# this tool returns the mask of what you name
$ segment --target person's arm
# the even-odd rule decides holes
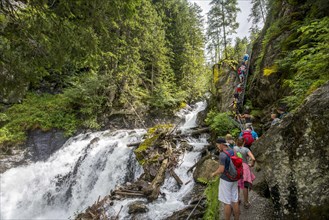
[[[249,150],[248,155],[252,160],[252,163],[248,165],[251,167],[253,167],[255,163],[255,158],[251,151],[250,152]]]
[[[212,176],[210,177],[213,177],[217,175],[222,174],[224,171],[224,167],[225,169],[224,165],[219,165],[218,169],[210,175]]]
[[[252,131],[252,135],[255,141],[256,140],[258,139],[258,134],[254,131]]]

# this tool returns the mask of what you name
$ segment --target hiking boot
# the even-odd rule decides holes
[[[245,209],[249,209],[251,205],[248,201],[247,203],[244,203],[244,207]]]

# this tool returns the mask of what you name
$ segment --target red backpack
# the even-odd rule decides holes
[[[230,163],[227,170],[224,171],[224,174],[231,180],[236,181],[242,178],[243,174],[243,167],[242,162],[243,162],[242,158],[238,157],[235,151],[234,150],[234,155],[231,155],[229,152],[225,151],[224,152],[230,159]]]
[[[252,135],[251,131],[249,131],[245,130],[244,132],[243,130],[242,138],[244,139],[245,143],[245,145],[250,146],[251,146],[251,145],[254,141],[254,139]]]

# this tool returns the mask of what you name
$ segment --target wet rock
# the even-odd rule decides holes
[[[143,201],[136,201],[138,202],[134,202],[129,205],[129,209],[128,212],[129,214],[144,213],[148,212],[148,209],[146,205]]]
[[[64,131],[52,130],[46,132],[41,130],[32,130],[28,135],[27,145],[33,161],[45,160],[49,158],[52,154],[62,147],[65,142],[66,142],[68,138],[64,136]]]
[[[327,84],[315,91],[296,112],[285,117],[280,124],[270,128],[266,134],[253,144],[252,150],[264,173],[274,205],[276,215],[280,218],[310,219],[316,217],[317,219],[328,218],[329,214],[326,210],[329,203],[329,178],[328,174],[329,162],[329,150],[328,146],[329,140],[329,82]]]
[[[0,156],[0,173],[2,173],[11,168],[14,167],[27,163],[27,161],[25,161],[25,158],[27,153],[27,149],[23,150],[12,150],[11,155],[8,155]]]

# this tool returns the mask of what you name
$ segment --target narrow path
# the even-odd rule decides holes
[[[249,209],[245,209],[243,205],[243,200],[240,206],[240,220],[273,220],[275,219],[273,215],[274,212],[273,205],[270,199],[264,197],[259,195],[256,191],[252,190],[249,193],[249,200],[251,204],[251,206]],[[256,185],[262,181],[263,179],[263,175],[261,172],[257,172],[253,170],[256,176],[256,178],[253,184]],[[220,203],[220,219],[223,220],[225,219],[224,214],[224,208],[222,203]],[[234,220],[233,215],[230,220]],[[242,192],[240,194],[242,197]]]

